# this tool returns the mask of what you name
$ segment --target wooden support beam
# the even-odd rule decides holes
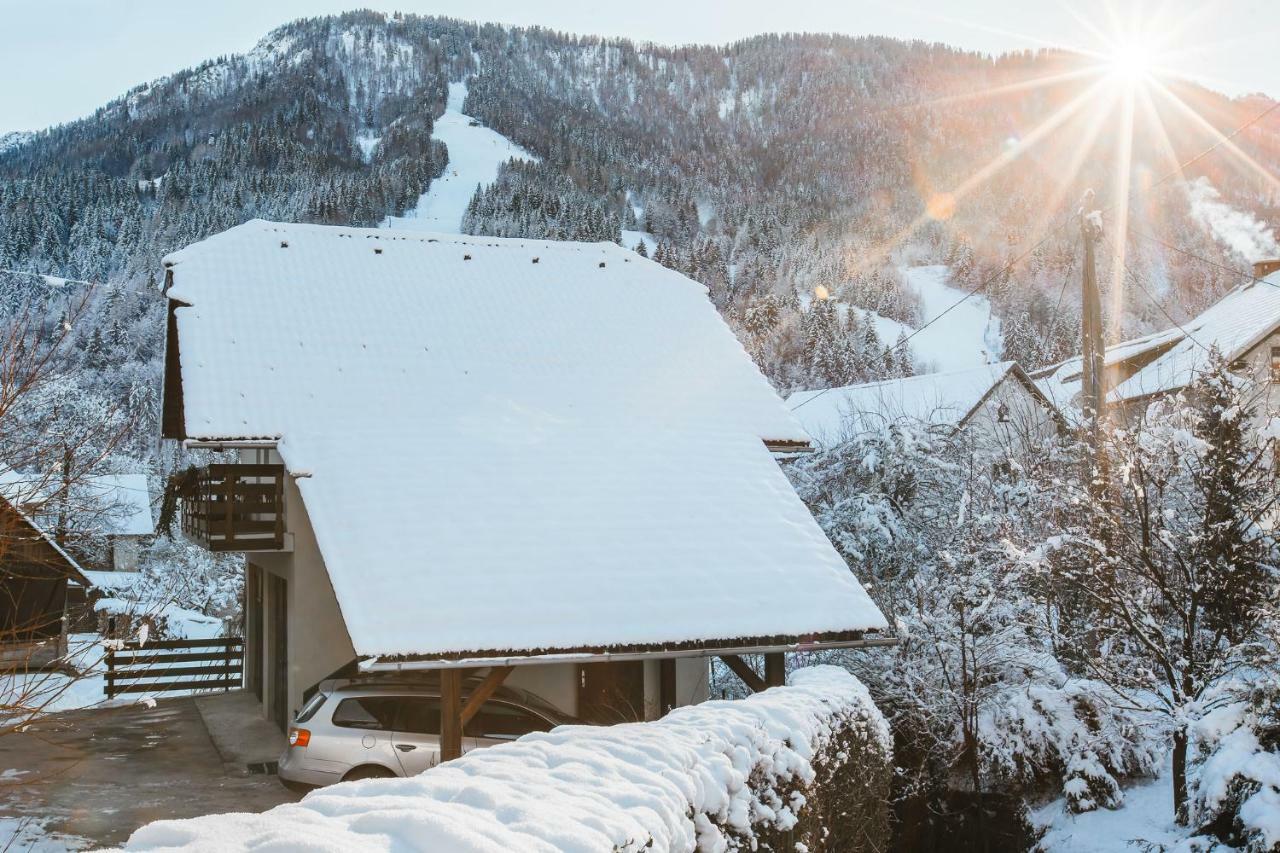
[[[461,757],[462,749],[461,687],[463,675],[463,669],[445,669],[440,671],[441,705],[440,763],[446,762]]]
[[[768,687],[785,686],[785,657],[783,652],[773,652],[764,654],[765,662],[765,682]]]
[[[720,655],[721,659],[744,683],[751,692],[762,692],[767,686],[757,673],[751,668],[743,658],[738,655]]]
[[[493,667],[487,676],[470,695],[461,710],[461,724],[463,728],[471,721],[481,708],[514,669],[513,666]]]
[[[676,673],[676,663],[675,659],[668,658],[659,660],[659,715],[663,716],[676,706],[677,700]]]

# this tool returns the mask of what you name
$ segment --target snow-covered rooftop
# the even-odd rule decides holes
[[[807,437],[717,314],[700,285],[618,246],[407,233],[252,221],[169,256],[179,342],[186,433],[199,438],[278,437],[280,454],[298,482],[356,652],[376,655],[574,649],[866,630],[886,624],[788,484],[761,440],[802,441]]]
[[[70,509],[80,517],[76,521],[77,529],[83,532],[90,529],[95,533],[129,536],[146,536],[154,533],[149,487],[146,474],[105,474],[79,477],[70,486]],[[26,473],[7,468],[0,471],[0,493],[20,507],[36,507],[36,514],[44,521],[46,505],[52,496],[64,490],[57,474]]]
[[[126,536],[147,536],[155,533],[147,475],[143,474],[108,474],[84,478],[83,489],[94,507],[101,507],[101,527],[104,533]]]
[[[1107,401],[1115,404],[1176,390],[1187,385],[1208,366],[1209,352],[1215,348],[1228,361],[1241,357],[1280,326],[1280,272],[1259,281],[1253,281],[1236,288],[1192,320],[1180,326],[1107,347],[1105,362],[1108,366],[1144,357],[1152,359],[1131,376],[1110,390]],[[1081,359],[1077,357],[1035,374],[1038,387],[1056,404],[1065,408],[1080,392]]]
[[[1013,361],[965,369],[927,374],[831,389],[796,392],[788,398],[787,405],[813,439],[826,447],[836,444],[853,432],[878,428],[889,422],[906,419],[939,426],[959,426],[990,391],[1017,367]]]

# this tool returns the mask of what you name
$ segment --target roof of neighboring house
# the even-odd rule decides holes
[[[30,537],[42,541],[49,548],[53,555],[52,561],[62,564],[58,567],[51,564],[45,567],[60,574],[65,574],[69,579],[86,587],[92,585],[81,566],[55,539],[5,496],[0,493],[0,511],[7,511],[12,519],[16,519],[22,527],[26,528]],[[0,554],[0,563],[3,563],[3,554]]]
[[[82,486],[93,506],[102,508],[100,513],[102,532],[122,536],[148,536],[154,534],[155,530],[152,516],[151,497],[147,476],[143,474],[107,474],[84,478]]]
[[[837,444],[853,432],[877,428],[889,422],[906,419],[939,426],[961,427],[997,385],[1007,377],[1013,377],[1038,398],[1043,397],[1016,363],[1012,361],[970,368],[823,390],[796,392],[789,397],[787,403],[804,428],[816,441],[825,446]],[[1042,399],[1046,407],[1053,412],[1053,405]]]
[[[762,441],[808,440],[696,283],[616,245],[515,240],[252,221],[168,256],[181,400],[165,399],[190,437],[213,439],[271,437],[297,481],[353,645],[361,655],[423,655],[653,646],[754,637],[801,636],[885,628],[885,621],[791,488]]]
[[[145,536],[155,534],[149,486],[146,474],[105,474],[78,478],[70,487],[72,510],[81,516],[76,523],[77,531],[123,536]],[[30,474],[6,468],[0,470],[0,493],[21,507],[37,507],[36,515],[44,515],[39,510],[60,487],[57,477],[49,474]]]
[[[1227,362],[1239,358],[1280,327],[1280,273],[1274,273],[1261,281],[1252,281],[1236,288],[1196,317],[1181,326],[1107,347],[1105,362],[1108,366],[1135,359],[1149,360],[1131,376],[1110,390],[1107,401],[1116,404],[1177,390],[1187,385],[1208,366],[1209,352],[1215,347]],[[1064,409],[1080,393],[1081,357],[1076,357],[1032,374],[1042,391]]]

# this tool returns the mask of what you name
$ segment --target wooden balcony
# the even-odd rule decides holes
[[[285,472],[281,464],[211,464],[198,470],[182,494],[182,531],[189,537],[211,551],[264,551],[283,550],[285,546],[284,499],[283,489]]]

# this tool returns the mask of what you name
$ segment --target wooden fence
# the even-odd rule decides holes
[[[144,643],[130,642],[108,652],[105,691],[108,698],[131,693],[157,693],[181,690],[229,690],[241,687],[243,672],[243,639],[238,636],[201,640],[164,640]]]

